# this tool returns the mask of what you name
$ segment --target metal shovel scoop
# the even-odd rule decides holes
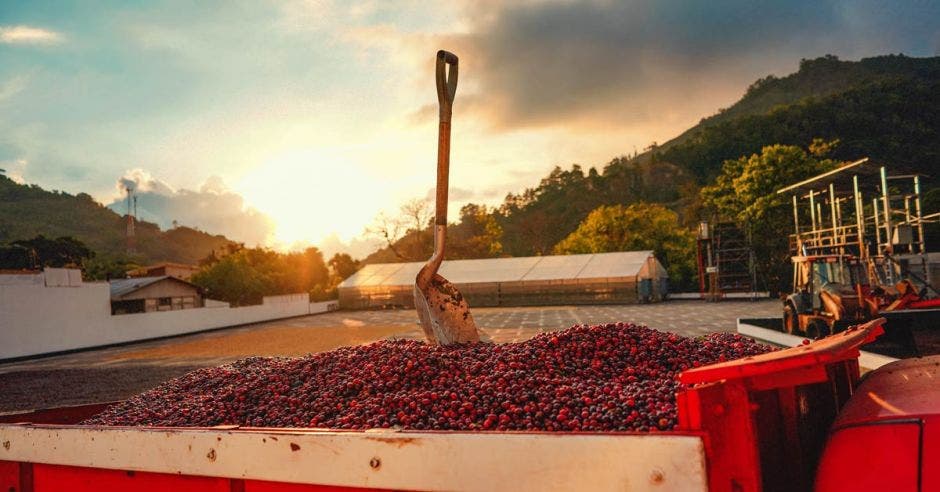
[[[458,57],[453,54],[442,50],[437,52],[436,67],[436,83],[440,110],[434,236],[434,253],[416,277],[414,290],[415,304],[421,326],[429,342],[447,345],[455,343],[479,341],[479,335],[466,301],[454,285],[437,273],[444,257],[446,240],[451,114],[456,89],[458,70]]]

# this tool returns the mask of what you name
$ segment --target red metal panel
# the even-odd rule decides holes
[[[20,491],[20,465],[18,462],[0,461],[0,491]]]
[[[884,318],[879,318],[857,327],[852,327],[838,334],[805,345],[722,363],[710,365],[685,371],[680,374],[680,382],[687,384],[692,384],[729,379],[755,378],[770,375],[780,377],[782,373],[789,371],[796,376],[802,372],[792,372],[858,357],[860,346],[873,340],[883,332]]]
[[[853,426],[836,431],[830,438],[818,468],[816,487],[816,492],[856,490],[861,491],[870,491],[914,492],[918,490],[920,459],[919,447],[921,428],[920,423],[887,423]],[[927,487],[921,490],[937,490]]]
[[[925,419],[922,425],[922,439],[921,444],[922,448],[921,463],[921,491],[931,491],[940,490],[940,450],[940,417],[935,416],[930,418]]]
[[[109,402],[105,403],[100,403],[84,405],[61,407],[4,415],[0,415],[0,423],[25,423],[23,422],[35,423],[76,424],[99,413],[109,406],[118,402]]]
[[[230,480],[225,478],[205,477],[127,471],[40,464],[34,464],[34,492],[96,492],[104,490],[146,492],[231,492]]]
[[[686,371],[680,374],[680,382],[692,385],[677,394],[679,431],[704,431],[710,490],[787,490],[807,488],[812,481],[815,461],[822,448],[825,434],[858,378],[857,356],[858,347],[882,333],[882,318],[808,345]]]
[[[326,485],[313,485],[262,481],[246,480],[245,485],[244,492],[347,492],[370,491],[380,491],[385,489],[345,487]]]
[[[717,491],[734,490],[761,490],[761,470],[750,405],[747,391],[739,384],[713,384],[701,386],[677,395],[679,404],[679,417],[678,430],[704,431],[708,471],[709,489]]]

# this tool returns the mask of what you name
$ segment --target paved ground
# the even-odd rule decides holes
[[[169,339],[19,362],[0,364],[0,412],[5,412],[117,400],[126,398],[197,368],[222,364],[251,355],[270,356],[293,356],[329,350],[337,347],[393,338],[421,338],[414,310],[390,311],[344,311],[269,322]],[[485,337],[494,342],[514,342],[527,339],[541,332],[564,329],[574,324],[628,321],[688,336],[695,336],[714,331],[734,331],[736,318],[779,316],[779,300],[709,303],[694,301],[673,301],[655,304],[616,306],[566,306],[474,309],[473,314]]]

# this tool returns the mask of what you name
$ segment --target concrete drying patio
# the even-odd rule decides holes
[[[421,335],[414,310],[342,311],[261,323],[204,333],[31,360],[0,364],[0,412],[17,411],[124,399],[197,368],[218,365],[249,356],[295,356],[329,350],[338,347],[394,338],[419,339]],[[542,332],[564,329],[579,323],[592,324],[619,321],[628,321],[687,336],[695,336],[714,331],[734,331],[736,318],[779,316],[781,307],[778,300],[710,302],[696,301],[672,301],[653,304],[613,306],[570,306],[487,308],[472,309],[473,314],[485,337],[493,342],[515,342],[524,340]]]

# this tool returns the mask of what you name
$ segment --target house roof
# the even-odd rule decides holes
[[[122,279],[112,280],[109,282],[110,286],[110,294],[112,299],[117,299],[148,286],[166,280],[184,284],[193,287],[201,292],[202,290],[199,286],[172,276],[158,276],[156,277],[145,277]]]
[[[636,277],[653,254],[651,250],[570,255],[457,260],[443,261],[439,273],[455,284],[526,281],[541,281]],[[389,263],[367,265],[341,283],[338,287],[401,286],[413,285],[418,272],[425,262]]]
[[[151,270],[170,267],[184,269],[194,271],[198,271],[200,267],[195,265],[171,262],[162,262],[154,264],[142,266],[128,271],[129,274],[136,274],[145,273]]]
[[[195,265],[173,262],[161,262],[154,264],[140,267],[146,269],[150,269],[162,267],[174,267],[191,269],[198,270],[199,266]]]

